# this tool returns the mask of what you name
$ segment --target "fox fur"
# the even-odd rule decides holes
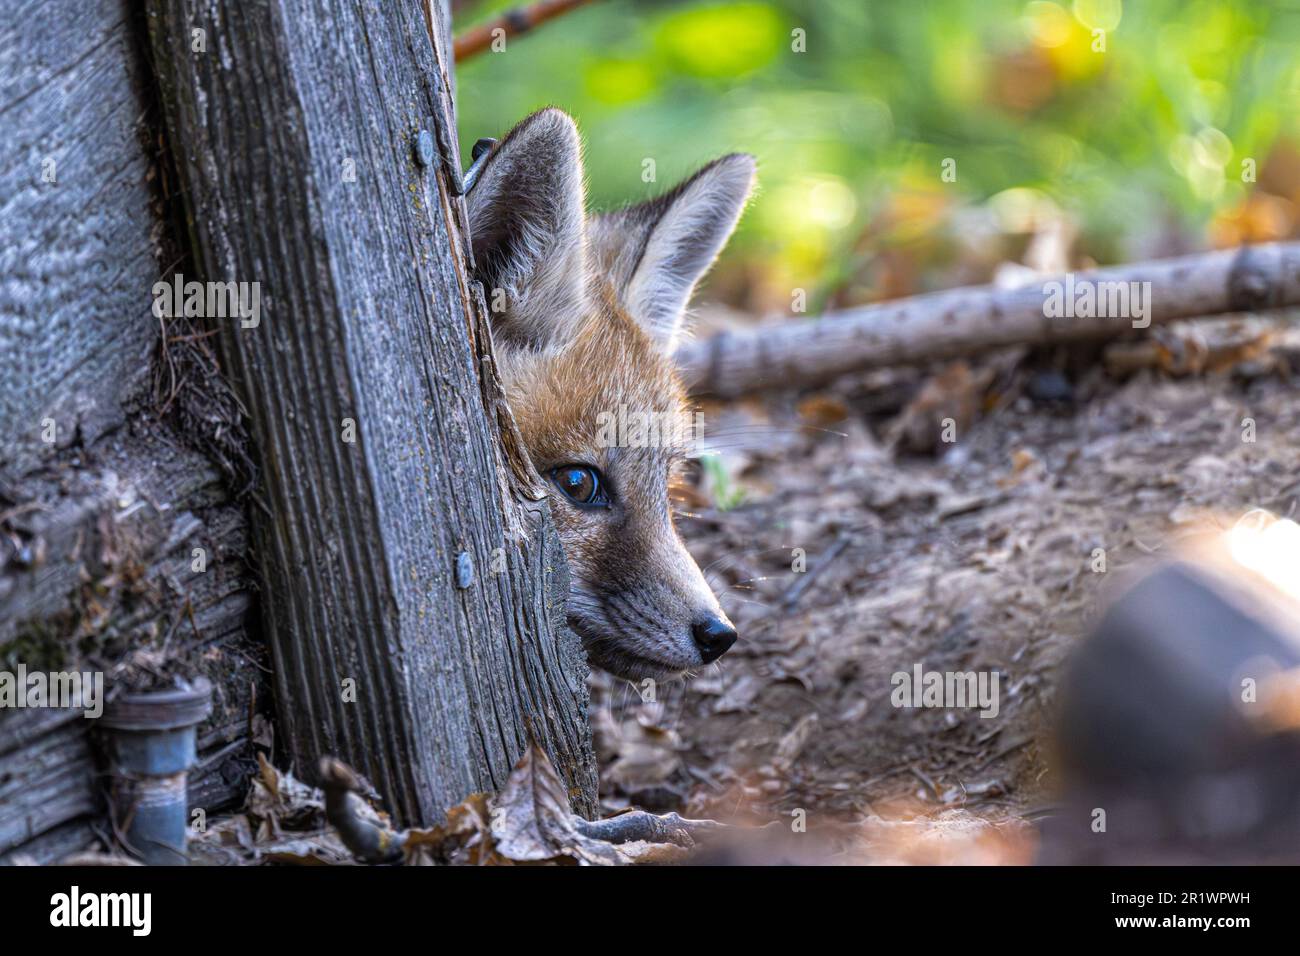
[[[636,448],[601,439],[600,421],[621,408],[658,415],[687,416],[690,408],[672,361],[688,299],[734,229],[754,184],[754,158],[737,153],[715,160],[662,196],[609,213],[587,215],[580,139],[573,119],[558,109],[545,109],[526,118],[493,148],[467,201],[476,273],[494,307],[491,322],[496,355],[509,402],[534,465],[543,478],[569,474],[572,466],[591,469],[609,499],[599,507],[580,503],[559,486],[552,496],[552,511],[571,571],[568,617],[593,664],[626,679],[668,679],[702,666],[709,658],[695,637],[702,620],[732,628],[709,586],[672,525],[669,480],[690,450],[673,429],[671,439]]]

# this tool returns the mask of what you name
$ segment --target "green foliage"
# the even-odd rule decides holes
[[[761,188],[714,287],[752,308],[789,308],[790,288],[807,287],[814,304],[856,278],[867,297],[882,293],[881,256],[895,249],[917,265],[918,275],[893,275],[894,294],[919,286],[951,284],[952,262],[978,257],[964,215],[974,210],[1002,238],[1032,233],[1047,209],[1068,220],[1079,232],[1077,254],[1102,262],[1161,252],[1160,237],[1173,231],[1183,246],[1216,242],[1216,222],[1235,216],[1255,188],[1241,176],[1243,159],[1263,166],[1279,142],[1300,140],[1300,6],[1292,0],[1122,0],[869,2],[865,0],[745,0],[685,3],[612,1],[586,6],[465,64],[458,72],[462,151],[481,135],[499,135],[529,111],[554,103],[575,115],[584,134],[592,202],[602,208],[653,195],[717,154],[740,149],[759,156]],[[507,0],[473,8],[457,29],[522,1]],[[657,183],[641,182],[645,158],[656,160]],[[956,159],[956,181],[940,180],[943,160]],[[999,256],[1023,251],[1023,243],[997,246]]]
[[[723,461],[717,455],[705,455],[699,459],[704,474],[706,487],[711,495],[716,508],[723,512],[733,510],[743,504],[746,498],[746,490],[734,481]]]

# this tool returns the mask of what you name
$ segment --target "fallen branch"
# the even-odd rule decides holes
[[[1018,289],[972,287],[902,299],[808,321],[770,325],[743,332],[726,332],[704,341],[683,343],[676,359],[691,392],[727,398],[761,390],[819,385],[844,374],[875,368],[951,358],[1006,346],[1049,344],[1117,336],[1134,328],[1133,309],[1106,317],[1047,316],[1048,280]],[[1074,274],[1072,288],[1107,289],[1102,283],[1148,283],[1143,324],[1300,305],[1300,242],[1248,246],[1160,261],[1124,265]]]
[[[501,30],[500,36],[507,37],[515,36],[529,31],[543,23],[585,4],[590,0],[543,0],[527,7],[513,9],[494,19],[468,30],[454,39],[454,57],[458,64],[488,48]]]

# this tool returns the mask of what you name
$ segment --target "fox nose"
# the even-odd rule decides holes
[[[737,640],[738,633],[726,619],[711,615],[695,623],[692,629],[693,637],[705,664],[713,662],[725,653]]]

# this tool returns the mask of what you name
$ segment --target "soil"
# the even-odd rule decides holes
[[[647,690],[596,676],[594,722],[606,811],[633,805],[694,815],[852,834],[860,856],[864,833],[879,857],[966,862],[1031,858],[1034,820],[1051,812],[1054,790],[1051,733],[1057,672],[1103,602],[1109,583],[1168,554],[1187,535],[1230,525],[1252,508],[1292,517],[1300,508],[1300,433],[1292,350],[1218,372],[1178,378],[1150,369],[1122,381],[1108,377],[1098,355],[1012,354],[915,373],[881,373],[819,393],[705,407],[705,431],[718,453],[685,491],[678,526],[742,636],[724,659],[682,682]],[[895,707],[893,674],[926,671],[997,673],[999,710]],[[1199,335],[1190,323],[1169,335]]]

